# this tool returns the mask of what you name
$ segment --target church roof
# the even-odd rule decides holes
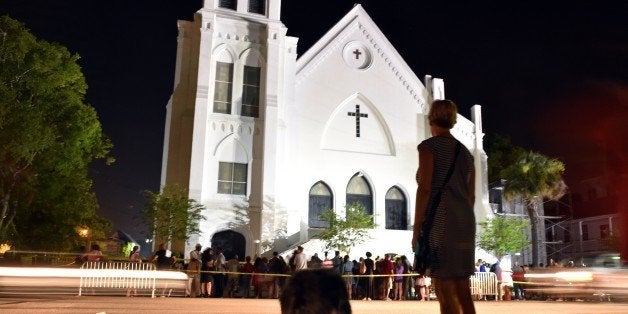
[[[342,45],[346,44],[347,38],[357,31],[361,34],[361,40],[366,43],[373,52],[374,58],[381,58],[387,64],[389,69],[406,89],[408,93],[419,105],[422,110],[428,110],[424,100],[427,96],[427,92],[425,86],[411,69],[364,9],[360,4],[356,4],[351,10],[320,39],[297,60],[296,69],[296,85],[298,85],[306,79],[323,62],[335,51],[343,49]]]

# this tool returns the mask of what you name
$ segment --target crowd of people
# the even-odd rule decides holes
[[[326,251],[322,260],[316,252],[309,259],[300,245],[292,253],[285,257],[275,252],[269,257],[261,256],[257,257],[246,256],[242,262],[237,255],[227,260],[221,247],[204,248],[198,243],[190,253],[188,262],[183,264],[169,255],[162,243],[148,261],[155,264],[158,270],[177,268],[185,271],[189,277],[189,288],[186,294],[190,297],[234,297],[257,298],[279,298],[284,288],[296,272],[307,269],[316,269],[325,270],[342,278],[344,288],[349,298],[357,300],[430,300],[430,278],[414,273],[410,261],[404,256],[385,254],[382,259],[378,256],[374,258],[370,252],[366,252],[365,256],[352,260],[348,254],[343,256],[337,250],[332,258]],[[129,256],[129,261],[138,262],[139,246]]]

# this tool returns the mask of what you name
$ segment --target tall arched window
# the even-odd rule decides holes
[[[356,173],[351,179],[348,184],[346,194],[346,204],[349,205],[353,203],[359,203],[363,205],[365,209],[365,213],[369,215],[373,215],[373,204],[371,187],[370,186],[361,173]]]
[[[330,189],[326,184],[320,181],[315,184],[311,187],[309,194],[309,204],[308,223],[309,227],[316,228],[328,228],[329,226],[328,222],[321,220],[320,216],[327,210],[333,207],[333,196]]]
[[[401,230],[407,230],[408,225],[407,222],[407,206],[406,199],[404,195],[399,188],[395,187],[391,187],[386,194],[385,203],[386,229]]]
[[[214,105],[213,112],[217,113],[230,114],[231,112],[231,105],[232,99],[231,95],[232,91],[233,75],[233,63],[216,62],[216,76],[215,80],[214,101]]]

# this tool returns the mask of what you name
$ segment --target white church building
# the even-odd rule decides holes
[[[190,197],[205,205],[205,221],[200,222],[200,234],[191,236],[187,243],[173,243],[173,250],[189,252],[196,243],[223,247],[227,256],[237,253],[239,257],[277,251],[284,252],[303,244],[308,255],[322,252],[320,241],[315,239],[316,233],[325,226],[318,216],[330,207],[341,214],[346,204],[360,201],[373,216],[377,225],[366,242],[351,250],[352,258],[364,255],[367,250],[378,256],[389,252],[412,254],[410,245],[417,185],[415,175],[418,165],[417,144],[430,136],[426,118],[431,100],[444,98],[444,80],[425,75],[422,82],[409,67],[360,4],[356,5],[313,46],[301,56],[297,56],[298,38],[289,36],[280,18],[281,0],[205,0],[204,5],[195,15],[193,21],[179,21],[179,31],[174,90],[167,106],[161,185],[176,184],[188,188]],[[481,109],[476,104],[470,114],[471,120],[461,115],[452,133],[474,154],[476,170],[476,218],[478,222],[492,216],[488,200],[485,151],[482,142]]]

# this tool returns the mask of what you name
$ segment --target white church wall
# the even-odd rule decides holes
[[[186,253],[197,241],[206,245],[217,231],[233,230],[245,236],[249,255],[258,249],[252,241],[269,239],[279,230],[283,235],[303,242],[308,240],[308,212],[310,187],[319,181],[326,182],[333,194],[333,207],[340,212],[345,206],[347,185],[352,176],[360,172],[372,189],[373,209],[378,227],[371,231],[372,239],[354,252],[362,256],[367,249],[377,255],[392,252],[409,255],[411,231],[385,230],[385,196],[390,187],[398,187],[405,196],[408,230],[412,225],[414,213],[415,174],[418,166],[417,145],[430,133],[425,121],[430,93],[416,76],[359,4],[297,61],[296,56],[297,37],[285,37],[285,28],[277,21],[269,21],[257,16],[246,17],[244,12],[216,14],[212,0],[209,10],[202,10],[197,16],[203,20],[186,24],[186,35],[191,37],[178,53],[185,53],[186,57],[177,56],[177,66],[187,70],[177,73],[177,81],[186,81],[198,66],[197,85],[188,97],[193,100],[195,111],[189,186],[190,196],[199,200],[209,208],[204,213],[208,219],[201,223],[202,234],[190,241]],[[260,118],[242,117],[240,113],[244,65],[261,66],[262,78],[260,85]],[[218,168],[221,161],[244,163],[248,164],[247,195],[217,194]],[[231,114],[213,114],[214,82],[216,61],[233,63]],[[459,115],[458,123],[452,132],[471,151],[474,147],[474,123]],[[356,117],[359,113],[369,115],[359,118],[359,137]],[[267,106],[268,118],[262,115],[263,106]],[[198,45],[200,52],[195,55],[193,45]],[[272,11],[279,16],[277,6]],[[250,219],[257,219],[254,226]],[[172,153],[164,148],[164,154]]]

